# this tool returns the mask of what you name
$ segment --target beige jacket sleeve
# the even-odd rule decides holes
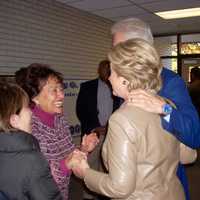
[[[194,162],[195,162],[195,161],[197,158],[197,150],[191,148],[187,146],[182,143],[180,143],[180,162],[183,164],[190,164]]]
[[[134,140],[134,136],[129,138],[129,134],[134,135],[134,130],[131,126],[127,127],[128,124],[126,119],[118,112],[113,115],[109,121],[109,126],[107,135],[105,143],[106,158],[107,162],[106,165],[108,168],[108,173],[103,173],[95,171],[91,169],[87,169],[86,174],[84,180],[88,188],[93,191],[113,198],[125,198],[131,194],[135,190],[136,182],[136,170],[137,156],[136,143]]]

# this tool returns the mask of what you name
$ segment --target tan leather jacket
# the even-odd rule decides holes
[[[165,131],[161,126],[161,121],[159,115],[146,112],[129,104],[124,104],[112,115],[109,121],[109,126],[107,136],[103,146],[102,156],[103,156],[104,163],[109,173],[98,172],[87,168],[84,180],[89,189],[98,193],[111,197],[112,199],[125,200],[183,200],[185,199],[182,187],[176,175],[177,167],[180,156],[180,144],[173,135]]]

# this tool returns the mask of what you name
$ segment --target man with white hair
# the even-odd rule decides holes
[[[163,128],[172,133],[179,141],[192,148],[196,148],[200,147],[200,143],[199,120],[198,115],[193,105],[189,96],[187,88],[184,82],[180,76],[170,70],[163,68],[162,75],[161,73],[163,85],[158,95],[153,95],[149,93],[142,90],[137,90],[133,91],[130,98],[133,105],[137,106],[147,111],[160,114],[162,122]],[[153,44],[153,37],[149,25],[139,19],[135,18],[127,18],[129,19],[122,20],[116,23],[112,26],[111,31],[113,38],[113,45],[115,45],[126,40],[138,38],[143,39],[149,43]],[[179,164],[177,174],[185,190],[186,200],[189,200],[189,194],[187,182],[187,179],[183,165]]]

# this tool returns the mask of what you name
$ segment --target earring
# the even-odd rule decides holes
[[[126,85],[126,81],[125,80],[121,83],[124,85]]]
[[[35,99],[34,97],[33,102],[37,105],[39,105],[39,103],[38,99]]]

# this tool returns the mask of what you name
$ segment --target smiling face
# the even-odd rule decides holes
[[[47,80],[46,84],[45,84],[40,92],[33,100],[34,101],[40,106],[43,111],[50,113],[62,113],[63,111],[63,107],[64,95],[63,86],[57,78],[53,77],[50,76]]]

